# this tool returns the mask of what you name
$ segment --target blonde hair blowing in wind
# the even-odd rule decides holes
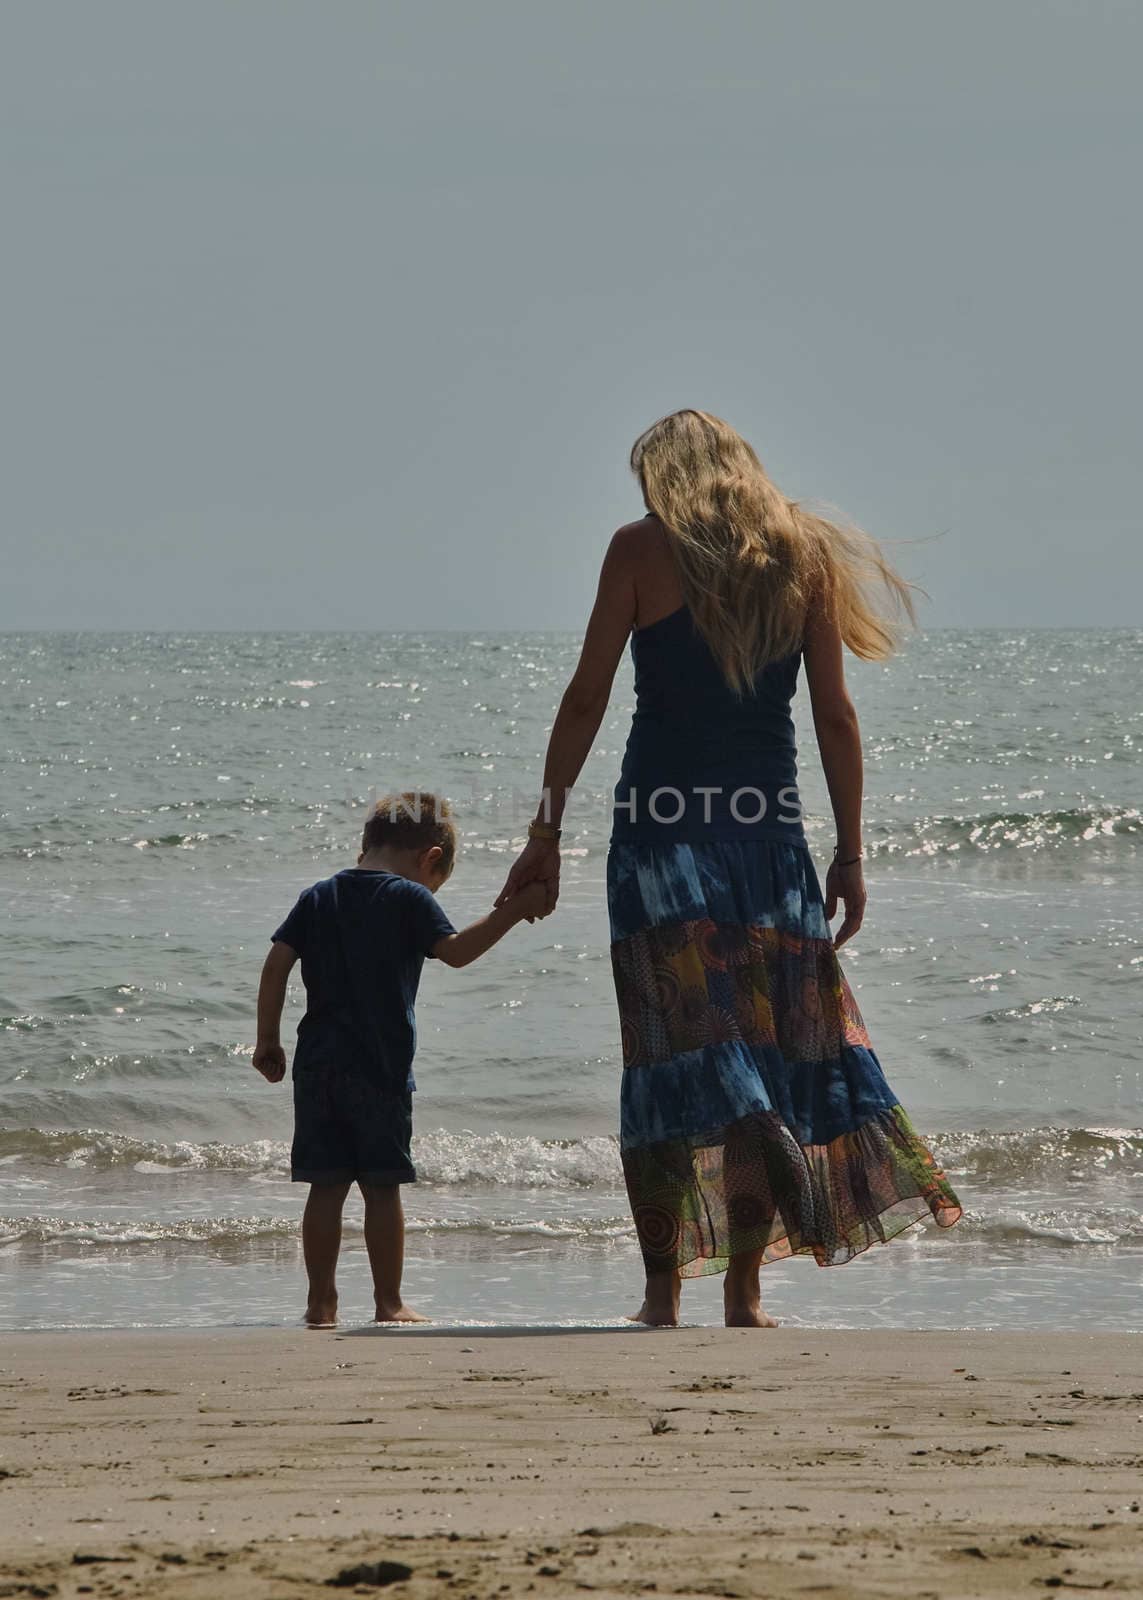
[[[823,605],[836,620],[844,643],[861,659],[883,659],[893,652],[897,637],[894,621],[902,615],[915,620],[909,585],[888,564],[874,539],[855,528],[829,522],[785,497],[769,478],[752,448],[729,424],[706,412],[685,409],[663,418],[641,435],[631,451],[631,467],[640,479],[646,504],[668,533],[689,610],[731,687],[739,694],[748,688],[763,665],[799,650],[810,605]]]

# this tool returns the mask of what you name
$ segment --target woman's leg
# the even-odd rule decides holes
[[[678,1326],[681,1289],[681,1275],[676,1271],[647,1274],[644,1300],[640,1310],[629,1320],[654,1326]]]
[[[738,1254],[731,1257],[724,1281],[725,1326],[730,1327],[746,1327],[769,1328],[778,1326],[777,1322],[764,1312],[761,1305],[759,1275],[764,1253],[760,1250]]]
[[[302,1222],[303,1254],[309,1282],[309,1289],[305,1320],[311,1327],[328,1326],[336,1322],[338,1301],[335,1278],[341,1239],[343,1205],[351,1184],[311,1184]]]

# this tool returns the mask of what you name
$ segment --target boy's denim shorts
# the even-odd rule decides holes
[[[386,1186],[416,1182],[416,1172],[411,1159],[412,1093],[391,1094],[365,1077],[328,1063],[296,1069],[293,1076],[295,1127],[291,1155],[291,1179],[296,1182],[328,1184],[356,1181],[365,1185]]]

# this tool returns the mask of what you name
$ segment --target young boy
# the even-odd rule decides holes
[[[337,1315],[336,1272],[344,1202],[353,1181],[359,1185],[365,1204],[365,1237],[374,1283],[376,1321],[427,1321],[402,1302],[404,1222],[399,1186],[417,1179],[410,1157],[416,994],[425,955],[462,968],[485,953],[518,922],[547,915],[547,894],[537,883],[458,933],[433,896],[452,872],[457,836],[447,803],[430,793],[388,795],[376,804],[366,822],[358,864],[306,890],[275,934],[261,976],[254,1066],[269,1082],[281,1082],[287,1066],[279,1031],[289,973],[300,957],[307,1001],[293,1064],[295,1130],[291,1156],[291,1179],[311,1184],[301,1227],[309,1288],[305,1322],[312,1327],[333,1326]]]

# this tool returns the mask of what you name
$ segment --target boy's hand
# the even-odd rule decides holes
[[[284,1078],[286,1070],[286,1058],[284,1050],[280,1043],[258,1041],[253,1054],[253,1067],[272,1083],[280,1082]]]
[[[537,880],[528,884],[513,897],[510,903],[519,908],[524,918],[530,923],[548,916],[552,909],[547,884]]]

